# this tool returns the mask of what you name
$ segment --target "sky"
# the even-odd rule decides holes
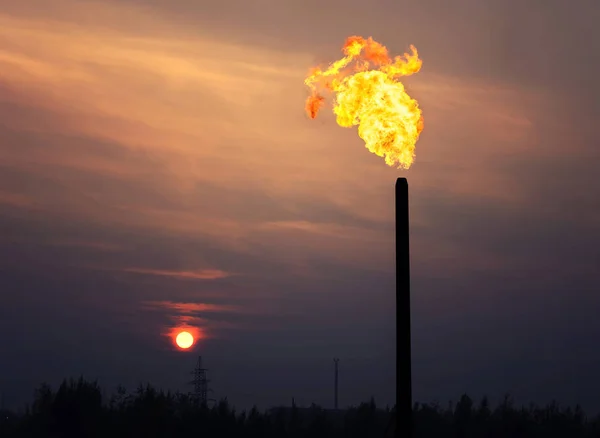
[[[230,0],[217,2],[182,0],[30,0],[26,2],[0,0],[0,333],[0,391],[7,406],[22,406],[43,380],[55,385],[64,377],[84,375],[111,391],[120,383],[131,389],[146,381],[167,389],[186,391],[198,355],[202,355],[216,398],[226,397],[238,407],[317,403],[333,406],[333,357],[340,357],[340,405],[356,404],[372,396],[384,406],[395,401],[394,186],[397,177],[408,177],[410,192],[414,400],[446,402],[463,394],[496,398],[510,391],[518,401],[581,403],[585,409],[600,410],[599,366],[600,306],[600,154],[597,121],[600,111],[600,33],[597,0],[455,0],[390,1]],[[329,106],[313,121],[303,113],[308,91],[302,82],[311,67],[335,60],[349,35],[371,36],[399,55],[415,44],[423,61],[422,71],[404,80],[408,93],[419,102],[426,123],[410,170],[394,169],[366,149],[355,128],[339,128]],[[202,337],[190,352],[174,350],[169,334],[184,323],[197,327]]]

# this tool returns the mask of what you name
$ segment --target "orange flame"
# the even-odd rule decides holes
[[[411,75],[419,71],[422,64],[416,48],[411,45],[411,54],[406,53],[393,59],[389,56],[387,48],[371,38],[365,39],[359,36],[350,36],[341,50],[345,56],[334,62],[325,70],[313,68],[304,83],[310,88],[311,93],[306,102],[306,111],[311,120],[316,117],[325,99],[319,90],[327,90],[335,93],[333,111],[336,115],[338,126],[347,127],[358,125],[358,134],[365,142],[365,146],[373,153],[384,158],[387,165],[408,169],[414,161],[416,143],[423,128],[423,116],[417,102],[406,93],[404,85],[398,81],[398,77]]]

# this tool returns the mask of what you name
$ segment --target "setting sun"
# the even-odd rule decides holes
[[[187,349],[191,347],[192,346],[194,342],[194,338],[190,333],[186,331],[182,331],[177,335],[176,339],[176,343],[179,347],[183,349]]]

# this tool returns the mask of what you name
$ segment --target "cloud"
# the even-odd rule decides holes
[[[193,271],[178,271],[142,268],[125,268],[120,270],[124,272],[141,274],[150,275],[163,276],[181,279],[211,280],[226,278],[232,275],[232,274],[216,269],[204,269]]]
[[[100,251],[113,252],[118,252],[125,251],[129,248],[127,246],[109,243],[101,242],[85,241],[81,241],[70,239],[65,240],[49,241],[47,244],[62,247],[77,247],[96,250]]]
[[[277,361],[294,373],[319,354],[328,359],[333,348],[343,357],[364,354],[364,369],[351,371],[365,388],[353,388],[355,399],[372,394],[374,383],[363,375],[393,376],[394,304],[393,186],[397,176],[409,177],[411,210],[411,259],[415,320],[417,386],[443,395],[426,363],[450,363],[445,372],[458,387],[489,364],[476,358],[466,369],[462,358],[484,352],[502,365],[560,328],[570,326],[565,309],[589,332],[596,330],[594,315],[600,216],[597,151],[595,67],[584,62],[600,39],[589,37],[590,13],[579,32],[564,32],[586,8],[569,8],[559,24],[534,23],[540,5],[507,20],[487,2],[463,0],[441,7],[439,0],[376,5],[366,18],[363,3],[352,0],[313,4],[265,0],[259,9],[253,2],[197,4],[182,0],[145,2],[0,1],[0,219],[3,285],[8,292],[3,330],[20,333],[4,347],[9,355],[24,348],[38,356],[53,339],[64,346],[55,356],[71,354],[73,343],[111,348],[93,360],[97,365],[116,352],[136,370],[147,359],[165,358],[165,375],[174,375],[170,356],[155,354],[158,336],[188,326],[207,337],[202,350],[224,370],[242,355],[271,375]],[[302,110],[307,91],[302,82],[309,67],[332,60],[347,35],[356,33],[375,36],[397,54],[414,42],[424,59],[423,72],[406,80],[407,90],[422,106],[426,122],[413,168],[402,176],[366,150],[355,129],[340,129],[327,109],[318,121],[307,120]],[[64,327],[38,335],[30,327]],[[564,63],[555,48],[571,46]],[[306,33],[306,22],[326,32]],[[514,27],[502,36],[497,30],[508,23]],[[80,358],[73,356],[73,369],[79,373]],[[514,339],[515,326],[528,335]],[[213,343],[210,338],[228,337],[227,343]],[[503,43],[505,57],[491,45]],[[447,348],[429,349],[441,339]],[[149,379],[157,369],[145,367]]]
[[[35,204],[33,200],[27,197],[20,194],[12,193],[4,193],[0,192],[0,204],[4,204],[10,206],[21,208],[28,208],[34,206]]]
[[[193,315],[198,313],[211,312],[216,312],[221,313],[225,312],[240,311],[240,309],[234,306],[203,303],[180,302],[166,301],[149,301],[144,304],[150,308],[161,308],[173,311],[180,314],[189,315]]]
[[[235,306],[204,303],[181,302],[165,301],[145,301],[142,308],[147,311],[160,312],[166,314],[170,322],[162,327],[162,335],[171,341],[172,346],[178,333],[184,330],[190,332],[197,341],[201,341],[223,335],[224,331],[241,328],[239,323],[226,314],[238,313],[242,310]],[[251,327],[247,325],[243,328],[248,329]]]
[[[1,164],[10,169],[3,182],[15,195],[32,199],[45,215],[85,223],[204,241],[244,257],[253,257],[264,266],[281,265],[277,273],[292,272],[309,275],[316,254],[350,266],[388,271],[392,209],[392,187],[397,171],[385,168],[380,159],[367,152],[355,131],[337,128],[331,115],[316,123],[306,120],[301,108],[306,92],[301,81],[314,59],[306,53],[239,45],[182,29],[147,8],[111,3],[72,4],[64,0],[48,19],[28,11],[1,16],[6,45],[3,51],[0,96],[7,143]],[[458,197],[483,204],[497,203],[515,208],[529,202],[529,193],[519,189],[510,169],[501,169],[499,165],[514,156],[532,157],[541,152],[533,149],[531,141],[540,124],[536,118],[548,99],[538,93],[483,80],[466,82],[437,72],[424,72],[406,83],[424,109],[426,127],[417,149],[417,162],[410,176],[412,195],[417,207],[413,209],[413,227],[440,228],[435,243],[457,249],[426,203],[428,199]],[[181,270],[157,270],[153,275],[167,277],[196,277],[205,275]],[[97,23],[84,27],[75,20],[93,12]],[[200,266],[211,264],[206,254],[196,260]],[[128,14],[138,17],[131,26],[124,26]]]
[[[303,50],[243,45],[180,26],[157,9],[122,3],[73,2],[62,0],[43,14],[24,6],[14,6],[1,16],[3,41],[0,98],[4,140],[1,164],[5,170],[1,185],[13,208],[22,208],[24,198],[45,217],[200,241],[270,266],[276,264],[307,276],[316,253],[346,265],[388,270],[392,209],[392,188],[397,172],[382,165],[381,159],[368,153],[354,130],[344,130],[335,125],[332,114],[315,123],[305,119],[301,105],[306,93],[301,81],[315,57]],[[542,143],[540,135],[550,121],[567,136],[572,131],[564,121],[549,119],[547,107],[553,109],[551,95],[487,78],[464,80],[440,70],[425,70],[406,82],[411,95],[417,98],[425,112],[425,130],[417,148],[417,161],[410,175],[413,225],[433,247],[437,245],[449,254],[460,249],[478,260],[492,260],[477,245],[449,237],[450,222],[439,221],[454,207],[447,203],[441,211],[435,203],[456,197],[482,210],[498,204],[513,212],[530,204],[537,193],[530,182],[523,186],[524,172],[514,177],[515,157],[522,162],[539,162],[558,152],[556,142]],[[154,276],[197,276],[194,272],[164,270]],[[584,151],[585,137],[571,146]],[[436,52],[421,50],[426,63]],[[439,259],[429,250],[421,253],[433,261]],[[205,253],[196,262],[211,265]]]

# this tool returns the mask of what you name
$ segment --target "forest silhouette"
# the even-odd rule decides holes
[[[267,438],[333,437],[364,438],[390,436],[389,422],[394,414],[394,408],[379,409],[373,399],[358,406],[336,411],[313,405],[305,408],[296,406],[276,408],[261,412],[256,408],[239,412],[224,399],[210,405],[202,404],[189,394],[165,392],[148,385],[141,385],[131,394],[121,387],[111,396],[106,397],[97,382],[81,378],[64,380],[55,392],[48,384],[42,384],[35,390],[33,402],[20,413],[0,411],[0,438],[23,437],[145,437],[187,437],[226,438],[230,437]],[[560,407],[555,401],[544,407],[534,406],[516,407],[509,396],[493,408],[485,398],[477,403],[464,394],[457,403],[450,403],[444,409],[435,403],[414,405],[414,438],[460,438],[472,438],[569,437],[600,437],[600,415],[589,419],[580,408]]]

